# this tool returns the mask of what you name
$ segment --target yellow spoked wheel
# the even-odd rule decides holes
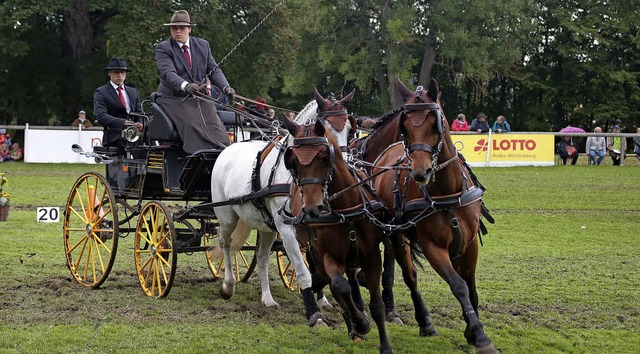
[[[247,282],[255,269],[257,262],[257,246],[260,234],[252,233],[242,246],[232,244],[232,261],[236,279],[241,282]],[[224,259],[222,250],[219,245],[219,238],[217,234],[206,234],[203,238],[204,246],[212,248],[205,252],[207,263],[215,279],[221,278],[224,268]]]
[[[135,265],[141,287],[146,295],[161,298],[167,296],[172,286],[175,275],[177,259],[176,240],[176,233],[171,214],[164,203],[156,201],[151,201],[143,207],[139,216],[135,235],[134,248]]]
[[[118,216],[116,200],[106,179],[98,173],[88,172],[79,177],[72,188],[64,212],[64,224],[63,228],[65,252],[68,266],[74,279],[80,284],[86,287],[97,288],[106,280],[112,268],[116,255],[118,240]]]
[[[300,292],[300,286],[297,280],[296,272],[291,262],[284,249],[281,249],[276,252],[277,257],[277,261],[280,277],[285,287],[293,291]],[[306,266],[308,268],[309,266],[306,257],[306,252],[305,248],[301,246],[300,250]]]

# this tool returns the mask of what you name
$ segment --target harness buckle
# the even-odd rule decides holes
[[[349,239],[351,242],[355,242],[356,240],[356,232],[354,230],[350,230],[349,233]]]

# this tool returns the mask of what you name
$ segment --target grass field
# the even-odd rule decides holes
[[[219,282],[212,281],[202,254],[180,255],[175,284],[167,299],[144,297],[135,276],[131,237],[120,240],[118,257],[110,277],[100,290],[84,289],[73,281],[67,268],[63,250],[62,223],[36,223],[35,206],[64,206],[70,188],[79,175],[89,170],[102,171],[104,167],[87,165],[2,163],[0,169],[8,175],[12,206],[8,222],[0,223],[0,353],[154,353],[159,352],[184,353],[370,353],[377,352],[378,338],[374,329],[363,344],[348,341],[338,309],[324,311],[333,324],[328,328],[311,329],[306,326],[300,297],[281,286],[273,260],[271,283],[274,296],[281,306],[278,310],[267,310],[261,305],[259,280],[256,274],[246,283],[238,284],[235,297],[226,302],[219,295]],[[485,200],[496,220],[483,240],[477,273],[481,317],[487,333],[502,353],[636,353],[640,347],[640,275],[640,193],[638,186],[640,166],[630,163],[623,167],[558,166],[552,167],[480,168],[474,170],[488,190]],[[386,326],[395,353],[474,353],[463,337],[464,326],[459,306],[446,285],[429,267],[419,273],[420,287],[441,336],[434,338],[420,338],[413,318],[411,301],[396,271],[396,306],[407,324]]]

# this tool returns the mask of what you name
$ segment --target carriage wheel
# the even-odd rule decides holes
[[[175,275],[177,259],[176,240],[176,233],[171,214],[164,203],[157,201],[151,201],[142,208],[138,221],[134,243],[135,264],[140,284],[146,295],[161,298],[167,296],[172,286]]]
[[[281,250],[277,250],[277,261],[280,277],[285,287],[296,292],[300,293],[300,286],[297,280],[296,272],[291,262],[284,249],[279,249]],[[306,266],[308,269],[309,267],[306,257],[306,249],[301,246],[300,250]]]
[[[237,251],[232,253],[233,268],[235,272],[236,279],[241,282],[247,282],[255,269],[257,262],[257,246],[259,239],[259,232],[254,236],[253,234],[247,239],[242,247]],[[219,238],[217,234],[205,234],[203,238],[205,247],[211,247],[211,250],[205,252],[207,263],[213,275],[214,279],[219,279],[224,269],[224,259],[222,251],[219,245]]]
[[[98,173],[90,172],[80,176],[71,189],[64,212],[64,224],[63,228],[65,252],[68,266],[74,279],[83,286],[93,288],[99,287],[107,278],[112,268],[116,255],[118,240],[118,216],[116,200],[106,179]]]

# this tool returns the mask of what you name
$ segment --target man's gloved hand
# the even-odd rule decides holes
[[[228,86],[224,89],[224,93],[228,96],[230,102],[233,102],[235,97],[235,91],[232,87]]]
[[[198,84],[194,83],[188,83],[185,87],[185,91],[190,94],[193,95],[195,95],[200,90],[200,86]]]

